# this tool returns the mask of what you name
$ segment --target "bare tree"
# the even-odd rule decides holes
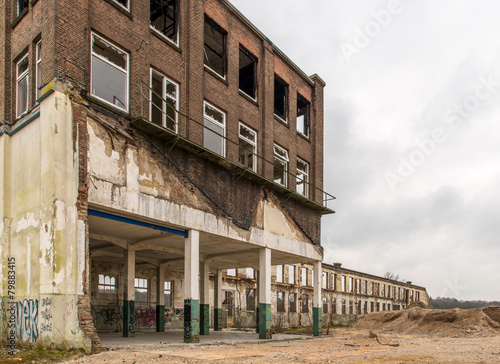
[[[398,281],[399,281],[400,276],[398,275],[400,274],[396,274],[391,272],[386,272],[383,277],[387,279]]]

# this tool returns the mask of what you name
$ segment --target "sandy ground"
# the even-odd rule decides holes
[[[369,330],[351,329],[336,329],[321,338],[302,340],[287,340],[286,338],[281,341],[228,344],[179,344],[139,346],[128,348],[111,347],[101,353],[65,362],[74,364],[79,363],[127,363],[131,364],[148,363],[408,363],[500,363],[500,336],[488,337],[455,338],[390,334],[378,335],[381,344],[398,344],[398,347],[379,344],[375,338],[370,338]]]

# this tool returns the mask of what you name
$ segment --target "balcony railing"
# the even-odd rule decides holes
[[[302,180],[301,178],[287,170],[276,166],[274,162],[269,160],[258,154],[240,146],[238,142],[236,142],[217,132],[209,128],[203,123],[188,116],[173,107],[172,103],[156,92],[145,82],[141,81],[140,87],[141,91],[141,118],[137,119],[132,122],[133,126],[141,130],[149,133],[161,139],[169,141],[171,145],[169,151],[176,146],[202,154],[207,158],[234,171],[239,174],[238,178],[245,177],[249,179],[265,185],[278,192],[285,195],[289,198],[300,201],[312,208],[321,211],[322,214],[335,213],[332,209],[328,208],[328,203],[336,198],[335,197],[307,181]],[[287,177],[287,182],[292,178],[305,184],[305,190],[309,192],[314,191],[321,194],[323,203],[319,203],[305,196],[259,174],[246,166],[234,161],[184,137],[179,134],[179,125],[183,124],[187,125],[190,123],[195,124],[200,126],[221,138],[226,142],[235,146],[244,154],[244,162],[248,161],[252,156],[265,165],[270,165],[274,168],[279,168]],[[155,108],[162,113],[170,125],[175,125],[175,128],[171,129],[152,122],[150,117],[152,108]],[[175,110],[177,116],[177,120],[172,119],[163,108],[163,104],[168,105]],[[155,102],[162,101],[161,107],[152,102],[153,94],[155,97]]]

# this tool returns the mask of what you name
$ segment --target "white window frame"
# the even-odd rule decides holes
[[[174,81],[162,74],[156,71],[151,68],[150,71],[150,118],[152,122],[153,102],[152,103],[153,98],[153,74],[162,78],[162,92],[161,96],[162,100],[162,126],[173,132],[178,133],[178,127],[179,117],[178,113],[179,107],[179,96],[180,88],[178,83]],[[169,99],[175,101],[176,108],[175,109],[175,130],[171,130],[171,129],[167,127],[167,103]],[[175,85],[176,89],[176,97],[175,99],[168,95],[166,91],[167,89],[167,83]],[[167,102],[163,101],[167,99]]]
[[[172,305],[168,306],[166,304],[164,300],[164,306],[167,307],[173,307],[174,299],[174,281],[164,281],[164,296],[168,293],[170,293],[171,299],[171,304]],[[170,288],[168,288],[168,286],[170,283]]]
[[[99,274],[98,277],[98,292],[100,293],[109,294],[113,294],[117,293],[117,290],[116,277],[109,275]],[[102,276],[102,281],[101,279]]]
[[[17,0],[17,16],[19,16],[24,9],[30,8],[29,7],[29,3],[28,1],[26,5],[23,9],[23,10],[20,10],[20,0]]]
[[[275,162],[277,160],[284,163],[285,168],[283,169],[284,175],[284,179],[283,183],[275,182],[276,183],[285,187],[289,186],[288,185],[288,170],[289,162],[288,151],[285,149],[276,144],[274,144],[274,158]],[[282,154],[278,153],[281,150]]]
[[[304,267],[302,267],[301,270],[301,286],[308,286],[308,268]]]
[[[212,104],[206,101],[204,101],[203,108],[204,118],[204,122],[210,122],[222,128],[223,132],[222,136],[216,135],[222,139],[222,154],[220,154],[214,151],[211,152],[213,152],[220,155],[223,157],[227,156],[226,155],[226,139],[225,141],[226,133],[226,113],[221,110]],[[205,113],[206,107],[208,106],[214,109],[218,112],[222,114],[224,123],[222,124]],[[208,131],[213,132],[212,130],[206,127],[205,126],[204,134]],[[205,142],[203,142],[203,146],[209,150],[212,150],[205,146]]]
[[[253,168],[249,168],[251,171],[256,172],[257,170],[257,155],[256,157],[257,149],[257,132],[251,128],[240,122],[239,125],[239,138],[243,140],[248,143],[254,147],[252,158],[253,159],[253,163],[252,164]],[[241,134],[241,128],[247,129],[248,131],[249,132],[255,135],[254,139],[256,141],[252,141],[246,137]],[[240,145],[239,148],[241,149]]]
[[[295,266],[293,265],[289,265],[288,268],[288,283],[293,285],[294,283],[295,285]]]
[[[127,0],[127,7],[126,7],[117,0],[113,0],[114,4],[115,3],[122,8],[129,12],[130,12],[130,0]]]
[[[30,92],[29,83],[29,53],[25,53],[27,54],[21,58],[16,64],[16,117],[18,118],[27,113],[29,109],[29,96]],[[26,84],[27,82],[26,91],[26,110],[20,113],[19,108],[19,86],[20,82],[26,78]],[[28,60],[28,67],[23,73],[19,74],[19,65],[26,60]]]
[[[296,177],[297,181],[296,186],[296,192],[303,196],[307,198],[309,197],[309,163],[300,158],[297,158],[297,170]],[[299,180],[303,181],[304,188],[302,194],[298,189],[299,185],[298,181],[300,176],[304,176],[306,178],[302,178]],[[299,168],[299,162],[305,165],[306,166],[306,170],[305,171],[300,169]]]
[[[36,97],[37,101],[40,96],[41,78],[41,64],[42,60],[41,55],[41,44],[42,46],[41,40],[36,43],[36,93]]]
[[[129,93],[130,85],[129,86],[130,78],[130,56],[128,52],[112,43],[111,43],[102,37],[93,32],[92,32],[90,37],[91,59],[91,89],[90,95],[94,98],[99,100],[106,104],[118,109],[122,111],[129,112],[129,101],[130,97]],[[92,73],[93,65],[93,58],[94,56],[98,58],[112,67],[116,68],[116,69],[126,73],[126,88],[125,92],[126,96],[126,109],[112,103],[93,93]],[[124,70],[120,67],[115,65],[107,60],[101,56],[93,52],[93,43],[96,36],[99,40],[109,45],[110,47],[115,48],[127,56],[127,68],[128,69]]]

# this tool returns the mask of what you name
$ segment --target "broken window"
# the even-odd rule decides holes
[[[288,295],[289,299],[289,312],[296,312],[297,307],[296,306],[296,293],[291,293]]]
[[[20,15],[23,10],[27,8],[28,8],[29,0],[18,0],[17,5],[17,15]]]
[[[129,0],[113,0],[114,2],[118,4],[122,7],[127,10],[129,10]]]
[[[240,47],[239,56],[239,89],[247,95],[251,97],[252,99],[256,99],[256,89],[257,81],[256,77],[257,63],[257,59],[244,49]]]
[[[171,80],[159,74],[151,69],[151,100],[150,109],[151,121],[156,124],[160,125],[176,133],[178,129],[178,115],[179,93],[179,85]]]
[[[285,312],[285,301],[284,303],[285,292],[277,292],[277,312]]]
[[[225,155],[225,113],[208,103],[204,101],[204,124],[205,128],[204,133],[204,147],[224,157]]]
[[[322,275],[322,287],[323,289],[327,289],[328,287],[328,274],[327,272],[323,272]]]
[[[279,77],[275,75],[274,82],[274,114],[287,123],[288,96],[288,84]]]
[[[297,97],[297,124],[296,122],[297,131],[301,134],[308,137],[310,130],[310,119],[309,114],[310,102],[308,101],[299,94]]]
[[[288,151],[278,145],[274,144],[274,176],[273,178],[274,182],[286,187],[287,185],[287,181],[288,161],[289,163],[288,155]]]
[[[36,98],[37,100],[40,96],[41,82],[41,61],[42,63],[41,54],[41,41],[39,41],[36,45]]]
[[[169,40],[178,45],[178,40],[179,0],[150,0],[150,26]]]
[[[308,269],[303,267],[302,269],[301,267],[301,285],[303,286],[307,286],[308,284]]]
[[[173,281],[165,281],[164,284],[164,306],[167,307],[173,307]]]
[[[308,183],[309,179],[308,177],[309,173],[309,164],[301,159],[297,159],[297,173],[296,192],[306,197],[308,197],[309,185]]]
[[[335,298],[332,298],[332,314],[336,314],[337,313],[337,309],[336,300]]]
[[[293,265],[289,265],[288,268],[289,269],[288,274],[288,283],[291,284],[295,284],[295,266]]]
[[[250,170],[256,173],[257,161],[256,155],[257,137],[257,133],[253,130],[243,124],[239,123],[239,163]]]
[[[16,107],[16,116],[19,117],[27,112],[28,108],[29,96],[29,64],[28,53],[16,64],[16,96],[17,100]]]
[[[148,306],[148,281],[147,279],[139,278],[135,278],[135,303],[136,307],[143,306]]]
[[[302,294],[301,301],[302,313],[308,313],[309,311],[309,298],[307,294]]]
[[[346,300],[344,299],[342,299],[341,304],[341,314],[346,314]]]
[[[276,268],[276,282],[279,283],[283,283],[283,265],[277,265]]]
[[[112,276],[101,274],[99,274],[98,288],[98,292],[101,293],[116,293],[116,278]]]
[[[91,81],[91,95],[100,100],[124,111],[128,111],[128,83],[129,55],[125,52],[96,35],[92,33]]]
[[[211,19],[205,16],[204,29],[204,43],[205,65],[225,79],[226,71],[226,40],[227,32],[223,29]]]
[[[247,311],[255,311],[255,289],[247,289],[246,292],[246,307]]]

